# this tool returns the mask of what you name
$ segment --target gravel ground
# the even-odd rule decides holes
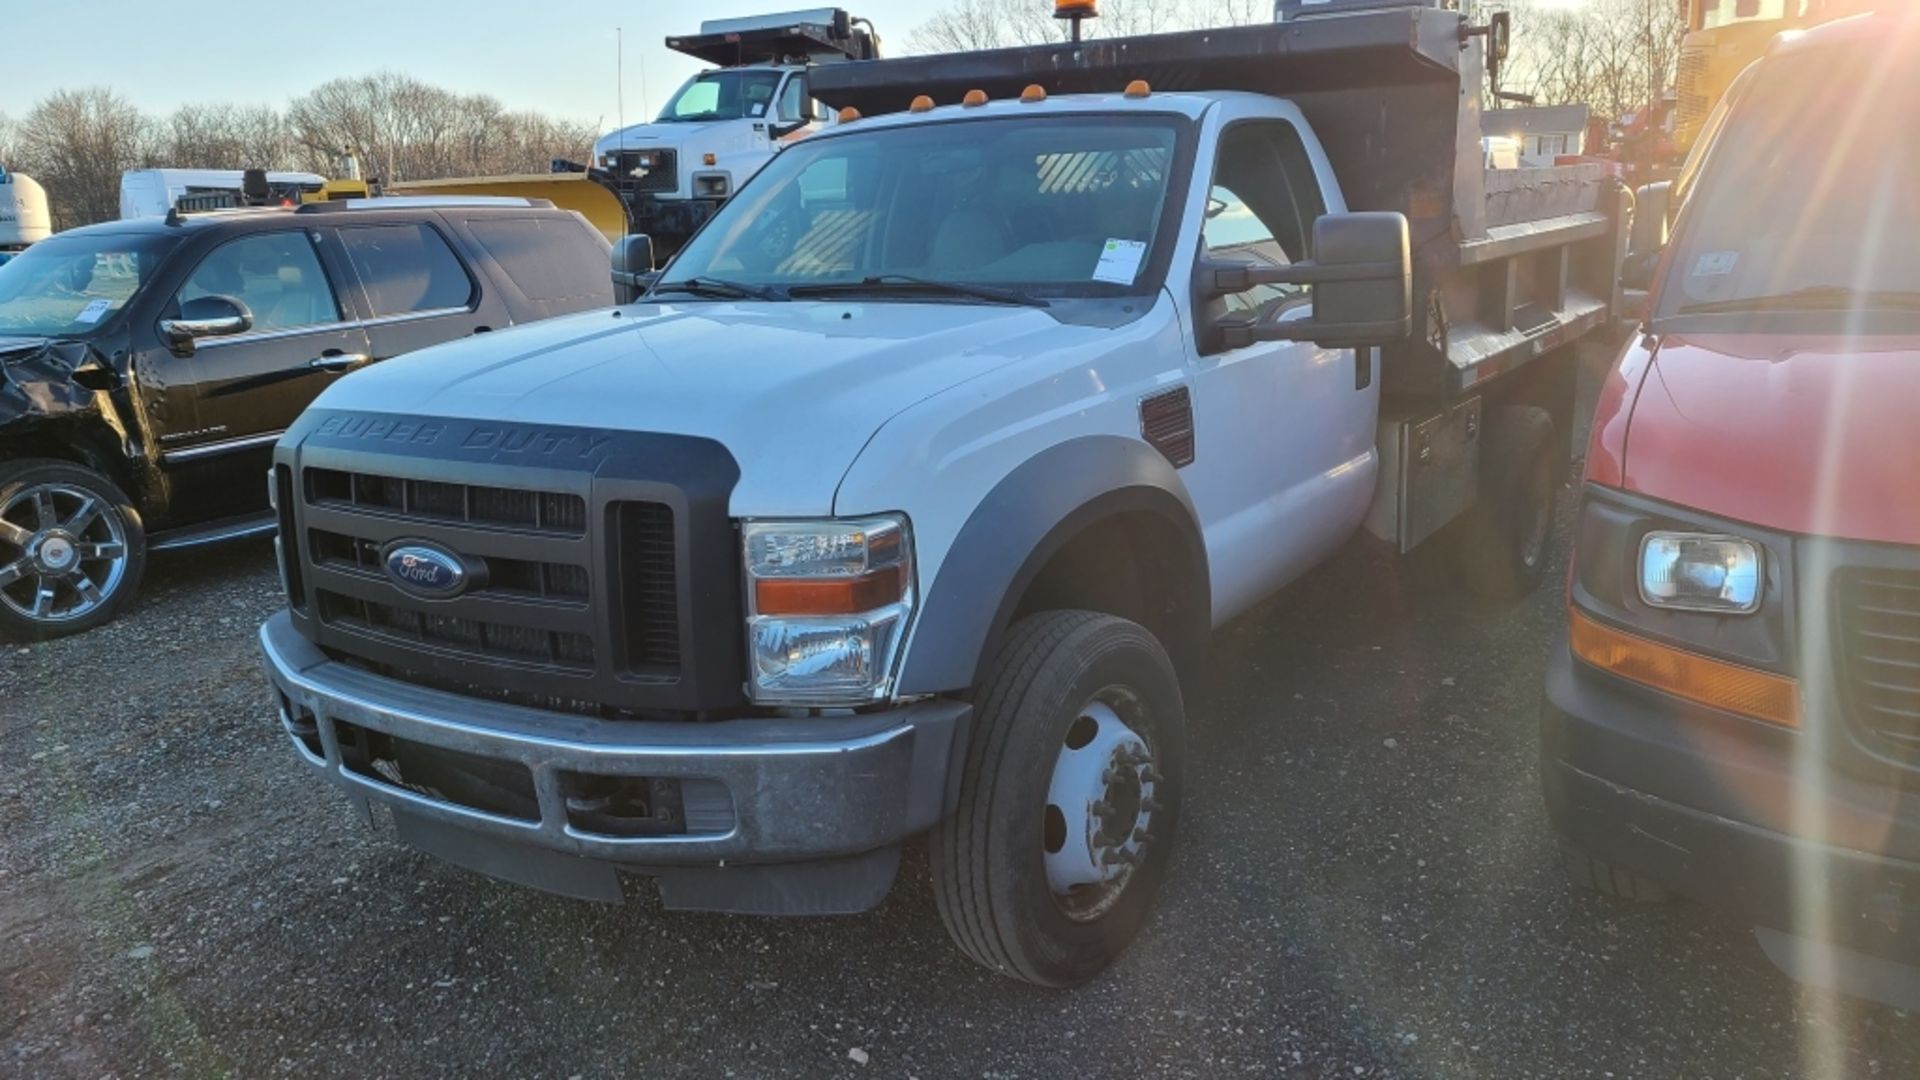
[[[85,637],[0,654],[0,1076],[824,1076],[1285,1075],[1358,1077],[1695,1076],[1920,1076],[1920,1033],[1905,1015],[1796,989],[1764,962],[1748,930],[1693,907],[1638,908],[1566,888],[1537,796],[1535,714],[1541,658],[1560,618],[1556,588],[1506,613],[1413,602],[1396,576],[1368,559],[1342,560],[1219,635],[1215,680],[1197,704],[1188,811],[1172,879],[1144,936],[1114,970],[1080,992],[1042,992],[974,969],[946,941],[917,851],[881,911],[849,919],[782,921],[664,914],[651,900],[607,909],[502,886],[413,853],[355,821],[344,800],[300,768],[272,718],[250,632],[277,604],[270,549],[255,545],[194,558],[156,559],[145,599],[125,621]]]

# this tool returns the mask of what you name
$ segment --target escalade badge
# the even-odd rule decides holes
[[[466,565],[458,556],[435,545],[419,542],[402,541],[388,547],[385,553],[384,566],[387,577],[403,590],[428,599],[453,599],[467,590],[473,577]]]

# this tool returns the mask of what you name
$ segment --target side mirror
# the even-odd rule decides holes
[[[806,118],[792,119],[782,117],[769,125],[768,132],[770,138],[776,141],[784,139],[806,127],[810,121]]]
[[[161,321],[160,328],[175,355],[188,356],[193,355],[196,341],[201,338],[236,335],[252,329],[255,320],[247,305],[236,297],[224,295],[205,295],[181,303],[179,317]]]
[[[633,234],[621,238],[613,247],[611,255],[612,279],[614,285],[616,304],[628,304],[634,302],[653,282],[657,276],[654,267],[654,247],[650,236],[645,234]]]
[[[1635,192],[1634,214],[1628,245],[1628,254],[1622,269],[1622,287],[1633,290],[1649,290],[1662,254],[1669,240],[1669,221],[1671,210],[1671,183],[1663,181],[1642,187]]]
[[[1369,212],[1321,216],[1314,224],[1314,260],[1282,266],[1201,262],[1199,290],[1206,299],[1239,293],[1264,284],[1313,285],[1311,318],[1284,322],[1236,314],[1213,324],[1225,348],[1239,348],[1261,341],[1311,341],[1325,348],[1357,348],[1389,344],[1409,337],[1412,329],[1412,275],[1409,227],[1400,213]]]

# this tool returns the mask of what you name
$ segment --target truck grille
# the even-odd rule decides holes
[[[1880,738],[1887,748],[1910,757],[1920,755],[1920,571],[1847,569],[1836,576],[1835,608],[1839,635],[1838,649],[1844,704],[1854,725]]]
[[[647,193],[673,193],[679,190],[677,152],[669,149],[646,150],[620,150],[613,155],[616,163],[612,171],[620,190]]]
[[[417,686],[555,711],[686,719],[727,714],[746,705],[739,541],[729,508],[739,466],[720,443],[682,435],[312,409],[276,450],[275,479],[293,625],[335,660]],[[459,564],[440,583],[460,583],[446,595],[391,577],[387,558],[402,547],[424,547]]]

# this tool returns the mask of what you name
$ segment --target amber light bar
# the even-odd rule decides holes
[[[1680,650],[1599,624],[1577,609],[1570,609],[1570,637],[1573,656],[1596,668],[1689,701],[1785,727],[1799,728],[1801,716],[1799,689],[1794,680]]]

